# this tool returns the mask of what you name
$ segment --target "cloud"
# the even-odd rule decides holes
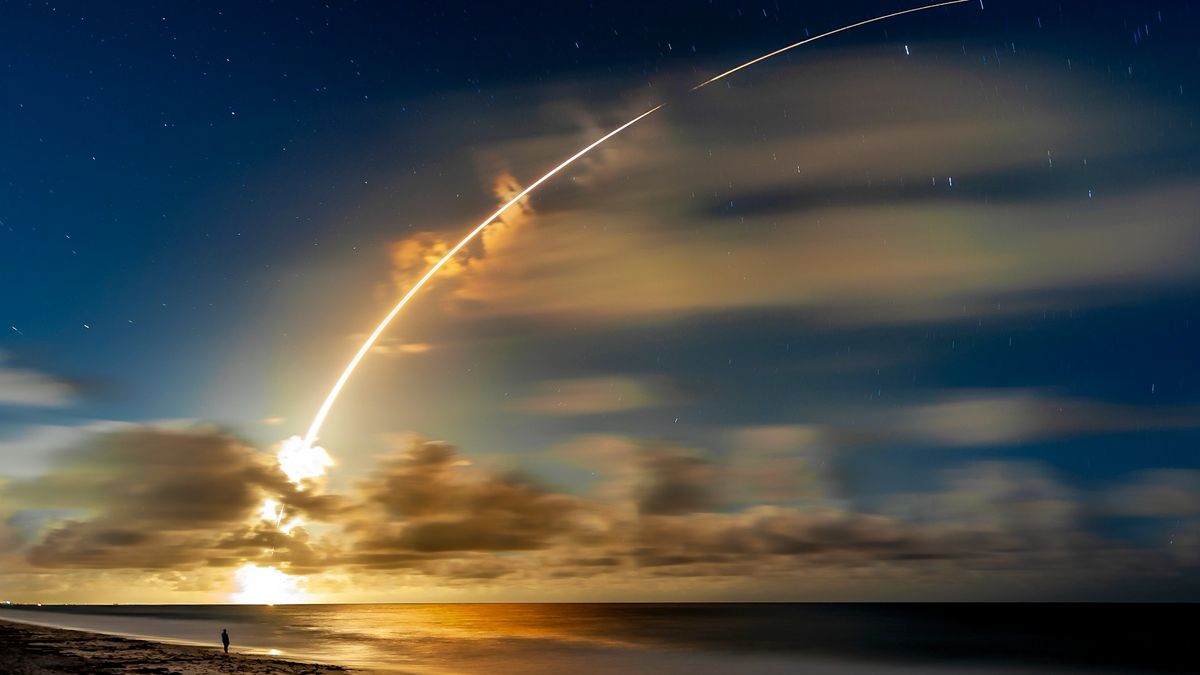
[[[1114,510],[1158,516],[1194,516],[1190,472],[1148,472],[1097,496],[1066,487],[1047,466],[1026,462],[968,462],[941,473],[940,483],[926,492],[889,495],[876,510],[856,510],[839,498],[835,475],[818,466],[827,456],[825,433],[804,426],[751,427],[732,433],[742,452],[723,457],[672,445],[604,435],[581,437],[559,449],[559,454],[598,468],[619,490],[600,490],[588,498],[555,490],[529,477],[477,468],[450,444],[413,437],[387,454],[362,482],[344,495],[297,493],[262,454],[213,427],[140,427],[102,433],[65,451],[46,475],[0,484],[0,511],[20,516],[43,508],[50,516],[30,528],[7,516],[0,527],[8,581],[49,568],[92,572],[94,580],[126,570],[153,570],[160,583],[182,572],[199,576],[168,582],[189,588],[210,587],[212,570],[230,570],[247,562],[283,566],[291,574],[322,576],[386,574],[456,586],[489,587],[503,579],[506,588],[548,589],[560,582],[603,576],[618,587],[653,589],[671,579],[699,584],[735,578],[786,597],[827,596],[834,587],[861,598],[869,585],[884,598],[951,585],[985,597],[1000,581],[1054,586],[1186,574],[1195,557],[1188,529],[1178,530],[1172,557],[1091,532],[1087,516],[1097,499]],[[785,449],[794,449],[819,487],[797,503],[742,503],[729,500],[748,457],[782,457]],[[291,537],[259,521],[257,514],[263,494],[274,495],[296,513],[324,521],[321,537],[299,528]],[[1171,495],[1149,504],[1145,494],[1162,493],[1165,485]],[[677,586],[692,598],[700,586]]]
[[[879,435],[893,439],[897,437],[952,446],[976,446],[1033,441],[1062,437],[1132,430],[1197,428],[1200,424],[1200,417],[1190,408],[1132,406],[1050,395],[1042,392],[1025,390],[1007,391],[986,390],[952,393],[935,402],[903,407],[879,419]]]
[[[828,462],[831,450],[853,446],[874,447],[899,444],[941,447],[982,447],[1027,443],[1120,432],[1200,428],[1200,414],[1194,405],[1131,405],[1057,394],[1053,391],[1032,389],[942,389],[916,392],[919,403],[869,407],[842,412],[819,424],[752,427],[735,431],[730,440],[741,455],[767,462],[769,457],[804,457],[807,461]]]
[[[513,409],[530,414],[564,416],[597,414],[625,411],[661,405],[674,398],[668,393],[668,385],[660,378],[611,375],[609,376],[547,380],[538,384],[535,392],[513,404]]]
[[[1185,174],[1162,180],[1110,180],[1112,166],[1134,157],[1175,152],[1163,134],[1121,134],[1138,112],[1122,106],[1080,105],[1095,98],[1089,86],[1061,83],[1030,71],[1017,78],[1030,86],[1014,87],[1012,74],[923,63],[901,66],[870,54],[839,57],[773,74],[791,86],[741,86],[736,97],[705,95],[697,105],[671,111],[612,144],[598,160],[574,172],[572,182],[533,196],[530,222],[497,236],[504,241],[449,272],[441,295],[444,305],[464,318],[535,317],[572,323],[646,321],[739,308],[795,308],[839,325],[948,320],[968,312],[1011,313],[1055,308],[1068,294],[1074,307],[1119,301],[1113,290],[1142,290],[1196,282],[1197,274],[1188,254],[1200,240],[1200,229],[1190,215],[1200,203]],[[524,135],[481,153],[509,156],[521,175],[537,175],[531,158],[542,158],[550,140],[571,148],[575,139]],[[428,263],[428,253],[405,255],[396,267],[407,280],[416,260]],[[441,250],[420,235],[397,244],[406,250]],[[861,106],[884,96],[888,106]]]
[[[398,297],[405,293],[457,244],[458,239],[448,239],[440,233],[421,231],[391,244],[392,280]],[[532,211],[527,198],[514,204],[467,246],[441,268],[436,278],[436,285],[444,285],[466,274],[482,259],[490,254],[502,253],[504,244],[509,240],[513,229],[522,224]],[[495,175],[491,189],[499,207],[520,193],[523,188],[514,176],[505,169]]]
[[[632,513],[636,511],[635,492],[639,487],[643,471],[639,457],[644,443],[639,439],[621,434],[576,434],[550,450],[550,457],[571,466],[586,469],[594,480],[589,492],[594,499],[625,508]]]
[[[637,540],[636,559],[639,565],[653,567],[725,564],[730,566],[724,573],[751,573],[755,567],[770,567],[776,557],[809,559],[809,563],[821,558],[854,556],[863,559],[886,560],[916,558],[944,557],[949,551],[935,551],[927,545],[923,555],[915,555],[923,544],[916,528],[892,519],[831,509],[804,511],[763,505],[732,514],[706,514],[683,518],[651,518],[640,525]]]
[[[814,425],[765,425],[737,429],[729,434],[732,449],[725,472],[727,483],[734,486],[733,495],[739,501],[747,503],[789,502],[837,497],[838,483],[832,460],[834,449],[827,430]]]
[[[0,349],[0,406],[47,407],[64,407],[70,404],[77,388],[74,384],[34,370],[17,368],[5,365],[10,357]]]
[[[24,540],[19,530],[6,520],[0,520],[0,556],[15,552],[24,544]]]
[[[279,495],[286,504],[304,508],[321,503],[318,497],[296,494],[284,476],[261,455],[236,438],[212,427],[131,426],[92,434],[56,454],[51,469],[38,476],[12,480],[0,485],[0,507],[17,514],[39,509],[56,509],[60,516],[45,520],[26,554],[34,567],[118,568],[160,569],[232,563],[221,541],[230,535],[245,539],[254,528],[256,512],[264,494]],[[263,556],[266,548],[240,554]]]
[[[1154,469],[1136,472],[1129,483],[1111,489],[1103,498],[1103,506],[1110,514],[1127,516],[1183,518],[1200,516],[1200,470],[1178,469]]]
[[[350,527],[355,536],[356,559],[370,564],[386,564],[394,560],[409,560],[407,556],[472,551],[518,551],[548,548],[554,541],[577,530],[582,504],[577,498],[547,491],[519,475],[502,476],[470,471],[469,464],[449,444],[413,438],[408,446],[383,463],[363,485],[359,493],[368,506],[365,516]]]
[[[56,453],[82,440],[99,429],[95,427],[83,426],[51,425],[38,425],[25,428],[15,436],[0,440],[0,464],[3,477],[29,477],[39,474],[49,466]]]
[[[643,514],[654,515],[680,514],[711,510],[719,504],[718,487],[720,476],[718,468],[711,462],[696,454],[682,449],[670,447],[651,447],[644,450],[642,460],[645,476],[645,482],[638,491],[637,500],[638,511]]]
[[[939,524],[994,534],[1015,545],[1022,539],[1021,547],[1031,549],[1057,549],[1070,543],[1070,537],[1076,532],[1082,512],[1080,497],[1056,479],[1049,469],[1039,463],[1012,461],[985,461],[969,463],[943,471],[946,489],[932,494],[897,495],[891,498],[887,507],[887,512],[912,522]]]
[[[723,467],[702,451],[664,442],[653,442],[626,436],[603,434],[584,434],[572,438],[554,449],[553,455],[591,470],[599,480],[593,495],[628,516],[682,514],[714,510],[723,505],[726,499],[723,489]]]
[[[405,342],[393,340],[380,340],[372,349],[372,353],[388,356],[403,356],[424,354],[434,349],[433,345],[423,342]]]
[[[642,574],[710,577],[752,577],[765,584],[771,579],[812,586],[813,580],[859,588],[881,582],[900,598],[905,596],[904,586],[923,588],[924,598],[941,586],[954,586],[975,597],[989,595],[989,589],[1018,577],[1028,584],[1047,583],[1060,591],[1073,583],[1092,584],[1096,579],[1158,573],[1166,568],[1154,554],[1096,536],[1084,528],[1080,496],[1060,484],[1040,465],[1011,462],[970,463],[945,473],[941,487],[925,493],[893,496],[882,512],[871,513],[851,510],[830,503],[805,507],[755,506],[732,512],[646,517],[637,523],[631,553]]]

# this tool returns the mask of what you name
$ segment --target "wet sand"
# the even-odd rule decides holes
[[[127,638],[16,623],[0,620],[0,673],[19,675],[82,674],[86,673],[111,674],[206,675],[220,673],[236,673],[250,675],[284,674],[324,675],[334,673],[351,673],[348,669],[337,666],[290,661],[268,656],[233,653],[225,655],[219,647],[208,647],[166,644]]]

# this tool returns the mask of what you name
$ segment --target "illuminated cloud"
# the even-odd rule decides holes
[[[616,145],[567,184],[535,198],[530,221],[498,238],[504,242],[450,272],[455,280],[442,297],[464,317],[537,317],[569,322],[628,322],[741,308],[794,308],[835,324],[880,324],[944,320],[970,313],[1009,313],[1120,302],[1121,294],[1197,281],[1189,252],[1200,242],[1200,229],[1189,216],[1200,204],[1184,175],[1113,183],[1109,167],[1136,153],[1170,152],[1166,139],[1151,132],[1137,138],[1121,132],[1136,112],[1118,105],[1094,106],[1088,84],[1063,86],[1037,73],[969,72],[986,96],[963,84],[964,73],[946,65],[897,66],[891,59],[843,58],[789,68],[771,77],[790,86],[742,85],[735,96],[705,94],[700,104],[652,122],[639,133],[653,134],[656,153],[648,153],[633,139]],[[520,166],[541,155],[546,139],[539,136],[498,144]],[[397,261],[397,271],[406,279],[430,254],[412,253]],[[398,250],[423,252],[438,249],[420,235],[397,243]],[[884,99],[889,105],[863,108],[859,101]],[[938,157],[934,174],[921,158]]]
[[[558,455],[597,468],[616,489],[599,490],[587,498],[550,488],[528,477],[479,469],[447,443],[413,438],[390,454],[353,490],[342,496],[296,491],[269,460],[228,435],[209,429],[139,428],[103,435],[70,451],[49,474],[0,486],[4,511],[10,514],[51,507],[70,512],[25,535],[10,516],[0,533],[7,572],[0,574],[0,588],[51,567],[74,580],[102,587],[128,570],[146,570],[152,583],[210,593],[222,592],[232,575],[235,601],[273,603],[300,601],[331,572],[356,580],[367,574],[387,574],[414,584],[483,587],[504,583],[578,598],[581,590],[557,585],[571,579],[605,577],[606,583],[653,592],[693,594],[705,584],[756,581],[759,593],[771,588],[782,597],[900,596],[934,591],[930,579],[984,596],[1008,584],[1047,583],[1098,583],[1115,578],[1166,578],[1196,560],[1196,547],[1181,529],[1174,558],[1090,532],[1087,515],[1098,510],[1150,517],[1194,517],[1197,491],[1191,472],[1148,472],[1093,495],[1068,488],[1043,464],[1007,461],[967,462],[938,472],[936,486],[924,492],[891,494],[874,510],[857,510],[835,496],[847,490],[824,465],[829,456],[827,434],[809,427],[770,426],[742,428],[729,434],[739,450],[724,458],[698,450],[607,435],[582,436],[559,448]],[[753,460],[791,457],[802,481],[781,485],[764,479]],[[279,528],[281,511],[307,516],[330,531],[317,540],[302,526]],[[745,500],[745,488],[766,484],[765,504]],[[789,504],[784,497],[799,485],[804,501]]]
[[[367,564],[385,564],[396,554],[441,554],[457,551],[516,551],[540,549],[573,530],[582,503],[576,498],[546,491],[529,480],[515,475],[501,476],[469,471],[469,463],[446,443],[413,439],[408,446],[383,464],[362,487],[362,497],[376,515],[355,523],[357,559]]]
[[[436,287],[454,286],[458,278],[468,274],[473,266],[487,256],[501,253],[516,227],[527,221],[532,211],[527,198],[516,203],[484,230],[478,238],[444,265],[431,283]],[[402,295],[458,242],[452,233],[449,238],[439,233],[422,231],[393,243],[389,252],[393,269],[392,276],[396,294]],[[505,169],[495,175],[491,188],[497,207],[507,203],[525,188]]]
[[[50,469],[39,475],[0,482],[0,512],[18,515],[41,510],[58,516],[42,519],[27,551],[28,562],[38,567],[106,569],[137,568],[152,569],[193,568],[207,564],[222,564],[228,555],[220,541],[234,533],[254,530],[265,494],[274,494],[283,503],[301,511],[310,504],[321,505],[320,497],[299,497],[284,475],[262,456],[236,438],[212,427],[130,426],[124,429],[94,432],[56,454]],[[241,553],[262,557],[266,548]]]
[[[423,342],[409,342],[391,341],[380,339],[372,349],[372,353],[387,356],[393,356],[416,355],[427,353],[434,349],[433,345]],[[361,336],[357,336],[361,341]]]

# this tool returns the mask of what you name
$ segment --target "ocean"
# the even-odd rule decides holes
[[[615,603],[611,604],[379,604],[248,606],[206,605],[9,607],[0,610],[0,618],[172,642],[218,645],[221,628],[228,628],[234,649],[343,665],[369,672],[437,674],[492,673],[627,675],[638,673],[701,675],[735,673],[857,675],[871,673],[973,673],[1196,672],[1200,660],[1192,655],[1196,605],[1148,604],[867,604]]]

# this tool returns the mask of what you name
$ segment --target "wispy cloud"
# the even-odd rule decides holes
[[[1200,428],[1200,411],[1194,407],[1144,406],[1123,405],[1034,391],[983,391],[943,392],[937,401],[902,407],[876,417],[878,432],[884,436],[952,446],[992,445],[1133,430],[1182,429]]]
[[[1200,517],[1200,470],[1188,469],[1153,469],[1136,472],[1125,484],[1112,489],[1103,500],[1105,510],[1115,515],[1147,517],[1194,518]]]
[[[1188,254],[1200,241],[1200,229],[1190,215],[1200,204],[1189,176],[1177,171],[1164,180],[1111,179],[1130,157],[1176,152],[1161,135],[1148,130],[1135,137],[1120,132],[1136,112],[1120,105],[1095,106],[1087,84],[1060,86],[1031,71],[1017,78],[1033,86],[1014,87],[1011,73],[970,71],[970,80],[995,96],[963,90],[964,72],[945,65],[897,66],[865,56],[794,68],[775,76],[791,87],[742,87],[736,96],[705,96],[701,104],[657,118],[580,171],[573,182],[535,197],[516,226],[501,226],[486,254],[467,257],[443,279],[442,299],[464,316],[535,316],[572,321],[632,321],[749,307],[796,308],[836,323],[872,324],[940,320],[972,312],[1020,312],[1057,307],[1067,295],[1075,306],[1116,302],[1113,289],[1142,289],[1194,283],[1198,276]],[[547,137],[524,137],[497,145],[521,168],[543,155]],[[422,235],[397,243],[406,260],[423,260],[445,245]],[[888,106],[864,110],[862,100],[888,100]],[[397,263],[398,274],[406,280],[411,265]]]
[[[70,405],[77,389],[74,384],[56,377],[35,370],[20,368],[4,364],[10,357],[4,352],[0,350],[0,405],[35,407],[64,407]]]
[[[585,415],[625,411],[661,405],[673,399],[668,383],[661,378],[612,375],[607,376],[549,380],[538,383],[533,393],[515,402],[512,407],[516,410],[531,414],[560,416]]]

